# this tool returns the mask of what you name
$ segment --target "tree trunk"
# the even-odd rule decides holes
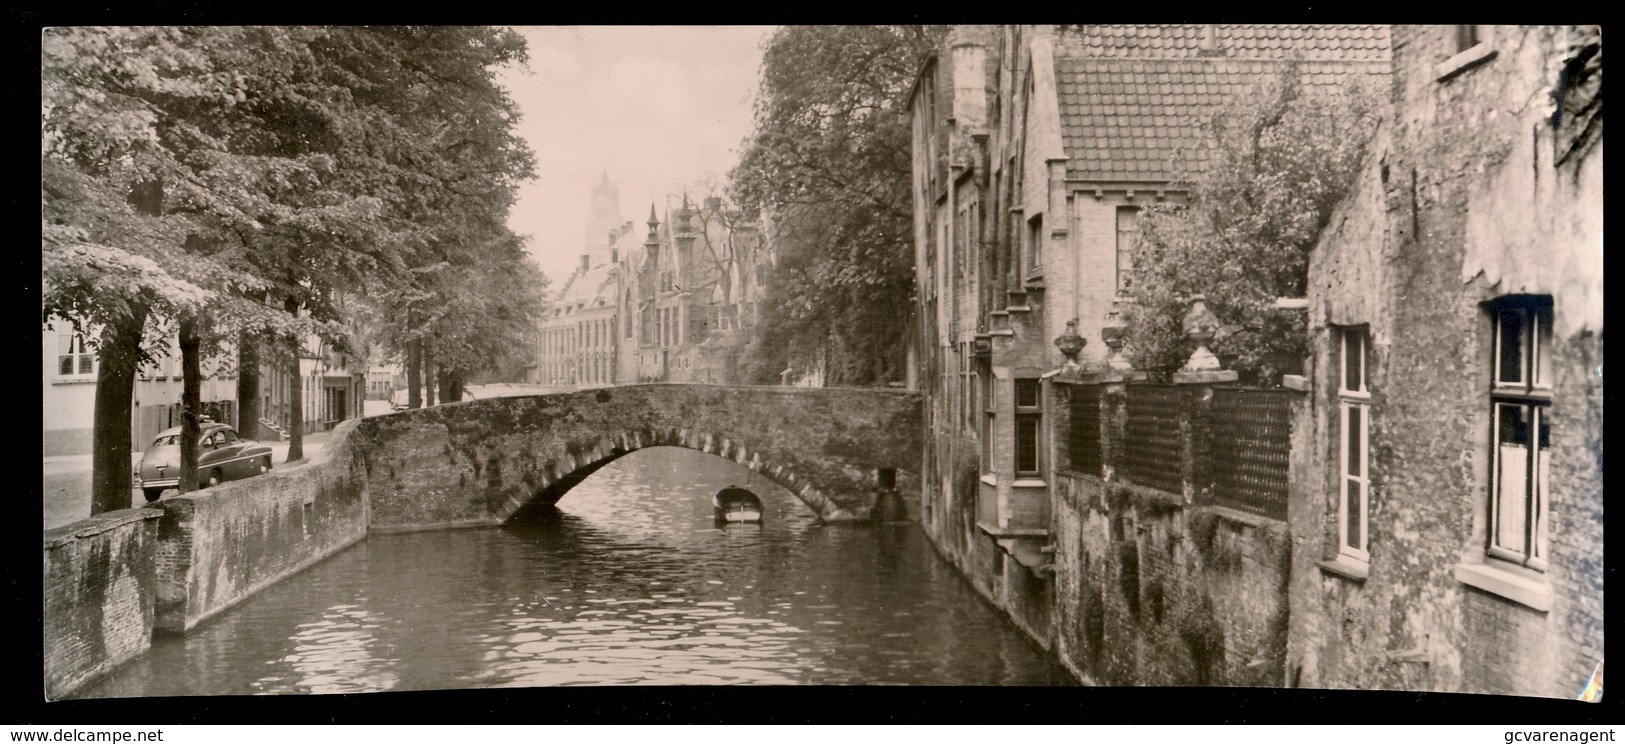
[[[240,435],[250,439],[258,439],[260,426],[258,420],[266,415],[260,409],[260,358],[258,338],[247,331],[241,331],[238,338],[237,418],[235,425]]]
[[[285,462],[293,462],[303,459],[302,445],[305,426],[302,395],[303,380],[300,369],[301,355],[301,339],[298,333],[292,333],[287,338],[288,357],[289,403],[291,410],[289,418],[289,449]],[[285,308],[292,317],[298,318],[300,304],[296,299],[290,298],[285,301]]]
[[[421,342],[423,351],[422,370],[425,378],[424,385],[426,396],[426,406],[432,406],[436,405],[436,382],[434,373],[436,366],[434,359],[432,342],[424,338]]]
[[[189,313],[179,321],[179,342],[181,357],[183,383],[182,404],[182,418],[178,490],[184,494],[198,489],[200,481],[198,469],[201,401],[200,396],[199,338],[197,317]]]
[[[137,372],[142,332],[149,311],[144,307],[138,307],[131,316],[104,328],[97,351],[99,366],[93,413],[93,434],[91,515],[131,507],[132,475],[132,412],[133,388]]]
[[[440,400],[449,403],[461,401],[463,388],[462,375],[459,371],[446,369],[442,366],[436,374],[439,382]]]
[[[414,339],[408,342],[406,353],[406,371],[408,391],[408,407],[414,409],[422,407],[422,380],[421,339]]]

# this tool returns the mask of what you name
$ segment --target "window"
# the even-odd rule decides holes
[[[1042,215],[1037,215],[1028,221],[1028,231],[1027,254],[1028,262],[1027,267],[1032,270],[1039,269],[1042,265],[1042,240],[1043,236],[1042,229]]]
[[[1436,79],[1440,82],[1446,81],[1465,71],[1493,58],[1496,52],[1490,43],[1491,39],[1492,27],[1481,25],[1458,25],[1445,29],[1446,33],[1452,34],[1450,50],[1451,56],[1437,64],[1434,70]]]
[[[1369,458],[1370,394],[1368,385],[1369,331],[1364,327],[1348,327],[1338,331],[1337,391],[1339,414],[1339,432],[1336,440],[1339,453],[1339,492],[1338,515],[1339,554],[1363,562],[1370,560],[1367,551],[1370,495]]]
[[[961,432],[968,434],[973,430],[974,425],[972,383],[973,377],[968,343],[962,342],[958,345],[959,388],[958,425]]]
[[[1041,416],[1040,380],[1035,378],[1015,379],[1015,473],[1017,477],[1039,477],[1039,455]]]
[[[980,435],[982,445],[981,464],[983,473],[994,473],[994,452],[993,441],[995,429],[995,405],[993,391],[994,378],[991,373],[990,363],[984,360],[980,365],[981,378],[985,381],[982,398],[982,406],[984,411],[983,426]]]
[[[1456,51],[1458,52],[1470,49],[1487,39],[1487,27],[1480,25],[1456,25],[1455,29]]]
[[[965,266],[968,260],[969,229],[969,207],[959,209],[954,226],[953,247],[955,269],[954,273],[956,278],[961,279],[965,276]]]
[[[1551,297],[1520,296],[1497,302],[1491,309],[1494,325],[1494,350],[1491,393],[1492,437],[1488,545],[1488,555],[1536,569],[1544,569],[1547,552],[1547,504],[1549,429],[1546,415],[1551,402],[1551,377],[1550,360],[1552,312]]]
[[[1138,207],[1119,207],[1116,212],[1116,292],[1120,295],[1131,295],[1134,288],[1133,265],[1133,253],[1138,237]]]
[[[82,335],[71,331],[63,331],[58,333],[58,362],[57,373],[58,377],[87,376],[95,372],[95,355],[87,349]]]

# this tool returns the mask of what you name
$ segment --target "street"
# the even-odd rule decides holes
[[[91,481],[91,454],[55,456],[43,458],[43,529],[48,530],[89,516]],[[308,434],[304,437],[304,452],[307,459],[322,451],[332,434],[328,431]],[[289,445],[286,441],[269,443],[273,453],[273,468],[285,467]],[[389,412],[388,402],[368,400],[366,404],[365,415],[379,415]],[[131,504],[138,507],[146,503],[140,488],[132,488]],[[141,457],[141,452],[131,452],[132,470]],[[176,490],[165,493],[166,498],[176,495]]]

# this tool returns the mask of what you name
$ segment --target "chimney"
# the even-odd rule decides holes
[[[1199,47],[1197,57],[1224,57],[1226,52],[1217,46],[1215,28],[1211,23],[1201,26]]]
[[[582,254],[580,257],[580,269],[583,273],[589,269],[589,254]]]

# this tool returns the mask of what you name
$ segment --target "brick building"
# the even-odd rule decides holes
[[[1602,657],[1602,178],[1600,33],[1595,27],[1394,27],[1392,114],[1371,146],[1362,178],[1312,255],[1309,310],[1314,358],[1311,399],[1294,424],[1307,435],[1294,443],[1293,533],[1302,540],[1293,558],[1289,673],[1304,686],[1434,689],[1566,697],[1576,695]]]
[[[1573,104],[1596,121],[1555,126],[1549,99],[1566,61],[1585,45],[1553,30],[1469,29],[1459,51],[1454,28],[1222,26],[957,27],[922,71],[910,99],[914,121],[918,387],[929,396],[921,517],[934,542],[991,601],[1083,678],[1114,684],[1247,684],[1502,690],[1556,695],[1600,658],[1600,485],[1600,379],[1585,377],[1600,356],[1600,105]],[[1368,170],[1390,181],[1351,198],[1311,264],[1312,369],[1282,390],[1236,389],[1232,372],[1195,370],[1154,386],[1126,367],[1116,315],[1134,299],[1133,242],[1141,204],[1184,198],[1181,185],[1205,165],[1198,126],[1224,103],[1271,81],[1291,60],[1308,86],[1364,85],[1392,93],[1392,110]],[[1549,467],[1571,477],[1546,498],[1539,457],[1492,476],[1536,422],[1573,415]],[[1566,338],[1551,354],[1506,355],[1536,371],[1488,385],[1496,325],[1523,350]],[[1540,162],[1509,156],[1512,141],[1551,151],[1563,136],[1580,143]],[[1354,452],[1358,470],[1333,443],[1352,419],[1371,449]],[[1333,366],[1356,356],[1364,362],[1353,390],[1334,387]],[[1528,485],[1509,500],[1489,501],[1490,483],[1510,483],[1522,472]],[[1560,541],[1541,537],[1546,512],[1568,528]],[[1084,345],[1075,368],[1057,350],[1063,339]],[[1546,393],[1538,360],[1550,358],[1558,387]],[[1472,639],[1501,635],[1509,644],[1479,653]],[[1505,675],[1519,663],[1545,664],[1541,675]],[[1406,391],[1381,389],[1401,367]],[[1552,246],[1516,242],[1550,230]],[[1347,493],[1360,508],[1350,533]],[[1491,430],[1491,403],[1508,424]]]

